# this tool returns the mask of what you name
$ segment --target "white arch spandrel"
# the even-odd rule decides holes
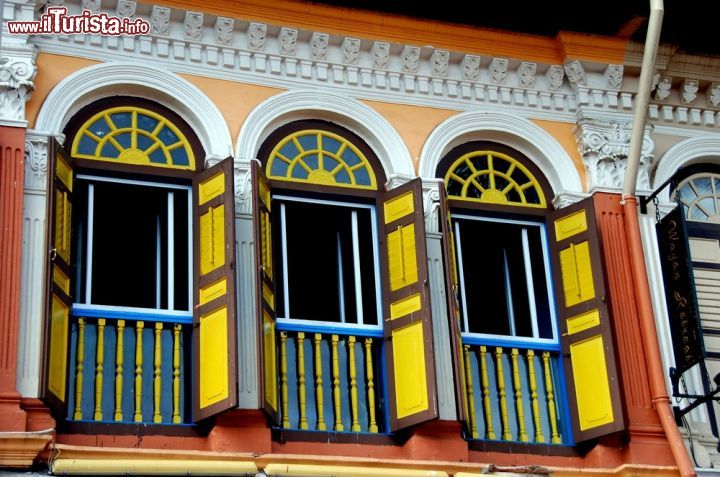
[[[377,155],[385,171],[385,175],[389,179],[394,176],[416,176],[408,149],[398,133],[384,117],[368,106],[354,99],[326,92],[303,90],[292,90],[269,98],[256,107],[245,120],[238,137],[235,157],[239,160],[249,161],[256,158],[260,147],[265,139],[278,128],[293,121],[304,119],[323,119],[344,127],[361,137]]]
[[[222,159],[232,154],[232,141],[227,124],[218,108],[202,91],[188,81],[168,71],[134,63],[116,62],[94,65],[80,70],[70,75],[60,82],[48,95],[40,109],[34,130],[52,133],[61,133],[70,118],[83,107],[97,100],[114,96],[131,96],[153,100],[167,107],[185,120],[198,136],[208,158]]]
[[[566,193],[579,193],[583,191],[583,186],[576,166],[569,155],[556,139],[546,131],[525,118],[505,113],[478,111],[468,111],[448,118],[433,130],[422,149],[419,167],[420,176],[426,179],[435,178],[439,162],[451,149],[466,142],[482,140],[498,142],[514,148],[526,155],[538,166],[548,180],[555,194]]]

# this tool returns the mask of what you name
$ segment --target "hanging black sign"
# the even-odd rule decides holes
[[[700,319],[685,223],[682,207],[678,206],[674,209],[656,225],[660,257],[663,274],[673,347],[677,376],[704,359],[705,353],[700,325]]]

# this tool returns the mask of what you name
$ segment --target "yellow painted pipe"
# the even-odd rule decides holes
[[[311,465],[301,464],[284,464],[270,463],[263,470],[268,477],[292,476],[343,477],[376,477],[381,474],[384,477],[449,477],[449,474],[443,471],[410,469],[402,469],[367,467],[337,466]]]
[[[220,461],[141,459],[58,459],[52,462],[50,469],[54,475],[120,475],[124,476],[137,475],[182,475],[205,476],[255,476],[258,470],[254,462],[242,461]]]

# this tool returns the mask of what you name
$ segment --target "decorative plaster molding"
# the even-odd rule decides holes
[[[280,39],[281,53],[290,56],[294,56],[296,52],[297,42],[298,30],[290,28],[282,28],[280,34]]]
[[[373,64],[373,68],[378,69],[384,70],[388,68],[388,63],[390,48],[390,44],[386,42],[374,42],[372,49]]]
[[[406,46],[403,51],[402,58],[402,73],[417,73],[419,66],[420,48],[412,46]]]
[[[265,45],[266,38],[267,32],[267,25],[263,23],[259,23],[251,22],[248,31],[248,46],[250,50],[260,51],[264,49]]]
[[[125,0],[118,0],[116,12],[118,16],[131,19],[135,16],[137,4],[135,1]]]
[[[440,193],[439,188],[444,186],[442,179],[425,179],[422,181],[423,201],[423,205],[424,211],[426,232],[435,233],[440,232],[439,225],[439,209]]]
[[[224,158],[232,154],[232,142],[227,125],[221,113],[208,97],[190,82],[176,75],[160,69],[131,63],[117,63],[94,65],[80,70],[68,76],[62,81],[48,94],[37,116],[35,128],[40,131],[48,131],[54,134],[61,132],[72,115],[84,106],[101,98],[121,94],[152,99],[168,107],[181,116],[194,129],[208,157]]]
[[[697,94],[699,89],[699,84],[697,80],[686,79],[681,86],[681,99],[682,103],[690,105],[694,104],[697,98]]]
[[[215,28],[216,40],[218,44],[223,45],[228,45],[232,44],[233,39],[234,19],[230,18],[223,17],[219,17],[216,19]]]
[[[713,107],[717,107],[720,106],[720,83],[716,82],[711,83],[706,92],[706,96],[708,104]]]
[[[506,113],[479,111],[469,111],[452,116],[436,127],[427,139],[420,156],[419,175],[425,179],[435,178],[437,167],[441,159],[453,148],[466,142],[477,140],[488,140],[501,142],[520,151],[532,159],[545,175],[556,194],[564,192],[579,192],[583,190],[579,174],[571,158],[553,136],[526,118]]]
[[[670,96],[672,85],[672,78],[667,76],[661,77],[658,78],[655,90],[655,99],[658,101],[666,101]]]
[[[346,37],[343,42],[342,47],[343,52],[342,59],[343,64],[350,65],[357,65],[358,63],[360,47],[360,39],[354,38]]]
[[[26,136],[25,147],[25,190],[41,191],[45,194],[47,187],[47,170],[48,158],[49,136],[46,134],[40,134],[28,129]]]
[[[548,69],[546,73],[546,78],[548,82],[548,86],[550,90],[559,90],[562,86],[564,75],[564,70],[562,66],[556,65],[551,65]]]
[[[0,53],[0,121],[23,121],[25,117],[25,104],[30,98],[34,89],[34,79],[36,72],[35,58],[37,53],[36,49],[31,45],[11,43],[7,44],[3,43],[3,49]]]
[[[203,25],[204,14],[197,12],[187,11],[185,18],[185,38],[190,40],[199,41],[202,39]]]
[[[537,70],[537,64],[530,62],[521,62],[518,72],[520,79],[520,84],[527,88],[532,88],[535,83],[536,74]]]
[[[151,30],[153,34],[164,36],[169,36],[169,25],[171,9],[166,7],[157,6],[153,6],[151,13]]]
[[[504,82],[507,76],[508,60],[503,58],[493,58],[490,68],[491,74],[491,82],[497,84],[505,83]]]
[[[631,135],[631,123],[614,121],[608,122],[592,119],[581,119],[575,129],[576,138],[586,171],[588,182],[588,189],[603,188],[622,189],[623,185]],[[637,188],[644,190],[650,190],[649,172],[652,165],[654,143],[650,137],[650,128],[646,128],[641,151],[637,182]]]
[[[472,81],[476,81],[479,77],[480,61],[480,57],[473,55],[465,55],[463,61],[463,79]]]
[[[312,36],[311,42],[312,50],[312,59],[325,60],[326,58],[329,45],[329,34],[315,32]]]
[[[570,82],[574,85],[586,85],[586,76],[585,71],[582,65],[579,60],[573,60],[565,63],[564,68]]]
[[[607,87],[611,89],[615,89],[617,90],[621,89],[622,85],[624,69],[623,65],[614,65],[612,64],[607,67],[605,71],[605,75],[607,80]]]
[[[588,197],[590,194],[583,193],[563,192],[555,196],[552,202],[555,209],[560,209],[568,206],[578,202]]]
[[[446,50],[435,50],[432,57],[433,70],[433,74],[437,76],[443,77],[447,76],[448,72],[448,66],[450,53]]]
[[[404,141],[386,119],[373,109],[356,100],[326,92],[301,90],[281,93],[266,100],[255,108],[245,120],[238,137],[235,157],[237,161],[248,161],[255,158],[262,142],[273,131],[284,124],[300,119],[316,118],[330,120],[353,131],[366,141],[377,155],[385,171],[386,177],[401,176],[414,177],[414,166]]]
[[[235,211],[236,215],[247,215],[252,214],[252,202],[251,165],[251,161],[234,161],[234,183],[235,205]]]
[[[90,11],[95,14],[96,14],[100,11],[101,5],[101,0],[82,0],[82,8]]]

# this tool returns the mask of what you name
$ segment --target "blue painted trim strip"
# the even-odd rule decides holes
[[[129,310],[112,310],[98,309],[91,307],[87,307],[80,305],[72,305],[71,316],[80,317],[114,319],[121,319],[135,321],[147,321],[186,324],[192,324],[192,315],[181,315],[176,312],[173,314],[161,311],[149,311],[149,312]]]
[[[382,338],[384,334],[382,330],[364,328],[336,327],[326,325],[318,326],[309,326],[304,324],[282,323],[277,321],[276,329],[280,331],[306,332],[313,333],[319,333],[345,335],[349,335],[367,337]]]
[[[528,340],[510,340],[478,338],[464,335],[462,337],[463,344],[491,346],[497,346],[515,348],[549,351],[553,351],[557,352],[561,351],[561,345],[557,343],[540,343],[536,341]]]

